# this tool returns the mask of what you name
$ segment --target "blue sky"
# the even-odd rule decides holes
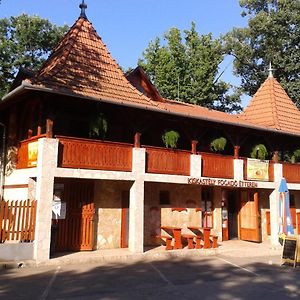
[[[192,20],[196,23],[197,31],[201,34],[206,34],[210,32],[216,37],[227,32],[234,27],[243,27],[247,25],[247,20],[241,17],[241,9],[237,0],[143,0],[112,0],[108,1],[102,0],[86,0],[88,7],[86,12],[87,16],[116,60],[124,69],[136,66],[138,59],[142,57],[142,52],[156,36],[160,36],[171,27],[176,27],[182,30],[190,28]],[[15,16],[24,13],[31,15],[35,14],[43,18],[47,18],[52,22],[58,25],[68,24],[70,27],[78,17],[80,13],[79,5],[82,0],[2,0],[0,7],[0,18]],[[230,66],[221,78],[237,85],[240,81],[233,76]],[[221,71],[232,60],[228,59],[221,66]]]

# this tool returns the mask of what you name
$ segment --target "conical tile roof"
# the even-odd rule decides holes
[[[32,85],[49,89],[55,92],[61,92],[66,94],[83,96],[96,98],[100,100],[106,100],[120,102],[128,102],[146,105],[155,105],[152,100],[141,93],[131,85],[125,77],[122,71],[107,49],[106,46],[98,35],[90,22],[85,17],[79,17],[75,23],[64,37],[44,64],[41,69],[33,79],[29,80]]]
[[[251,100],[248,106],[247,106],[242,114],[240,114],[240,118],[257,125],[282,131],[296,134],[300,134],[300,113],[296,106],[276,79],[271,76],[269,76],[256,93]]]

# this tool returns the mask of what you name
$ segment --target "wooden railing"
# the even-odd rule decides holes
[[[165,174],[180,175],[186,175],[186,176],[190,175],[190,152],[181,150],[174,150],[163,148],[145,146],[146,148],[146,153],[147,157],[146,162],[146,172],[151,173]]]
[[[59,140],[59,167],[70,168],[95,169],[101,170],[124,171],[131,171],[132,167],[132,150],[133,146],[130,144],[85,139],[57,136]]]
[[[213,177],[226,178],[230,179],[234,178],[234,158],[231,156],[227,156],[201,152],[202,160],[202,176],[205,177]]]
[[[282,163],[283,172],[283,176],[286,180],[287,182],[292,183],[300,183],[300,164],[295,164],[289,163],[283,162],[285,163]]]
[[[18,149],[17,156],[17,161],[16,168],[18,169],[36,167],[37,159],[37,148],[36,146],[36,151],[28,151],[28,146],[29,144],[37,142],[39,138],[45,137],[47,135],[39,135],[41,136],[36,136],[26,140],[20,142]]]
[[[18,200],[14,201],[0,201],[0,243],[7,241],[13,241],[30,242],[34,241],[35,234],[36,214],[36,200],[23,200],[19,201]]]

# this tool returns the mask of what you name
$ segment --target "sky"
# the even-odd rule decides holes
[[[172,27],[176,27],[181,30],[190,29],[191,21],[195,21],[197,31],[201,34],[207,34],[211,32],[215,38],[229,31],[234,27],[245,27],[248,21],[240,16],[242,11],[237,0],[116,0],[85,0],[88,7],[86,11],[87,16],[108,48],[112,55],[123,69],[136,66],[138,59],[142,57],[142,53],[147,47],[150,41],[163,34]],[[82,0],[1,0],[0,9],[0,18],[15,16],[25,13],[32,15],[36,15],[48,19],[53,23],[57,25],[73,25],[80,13],[79,5]],[[238,85],[240,80],[232,75],[231,58],[227,58],[220,67],[221,73],[228,64],[229,66],[220,79]],[[243,100],[244,106],[248,100]]]

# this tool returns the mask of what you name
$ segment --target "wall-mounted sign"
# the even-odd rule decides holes
[[[37,165],[38,149],[38,141],[36,141],[34,142],[28,143],[28,167],[35,167]]]
[[[257,188],[258,186],[257,182],[246,181],[225,179],[202,178],[201,178],[188,178],[188,184],[202,185],[207,186],[225,186],[229,187],[248,188]]]
[[[269,161],[263,160],[252,159],[248,158],[247,161],[247,179],[250,180],[268,181],[269,179]]]

